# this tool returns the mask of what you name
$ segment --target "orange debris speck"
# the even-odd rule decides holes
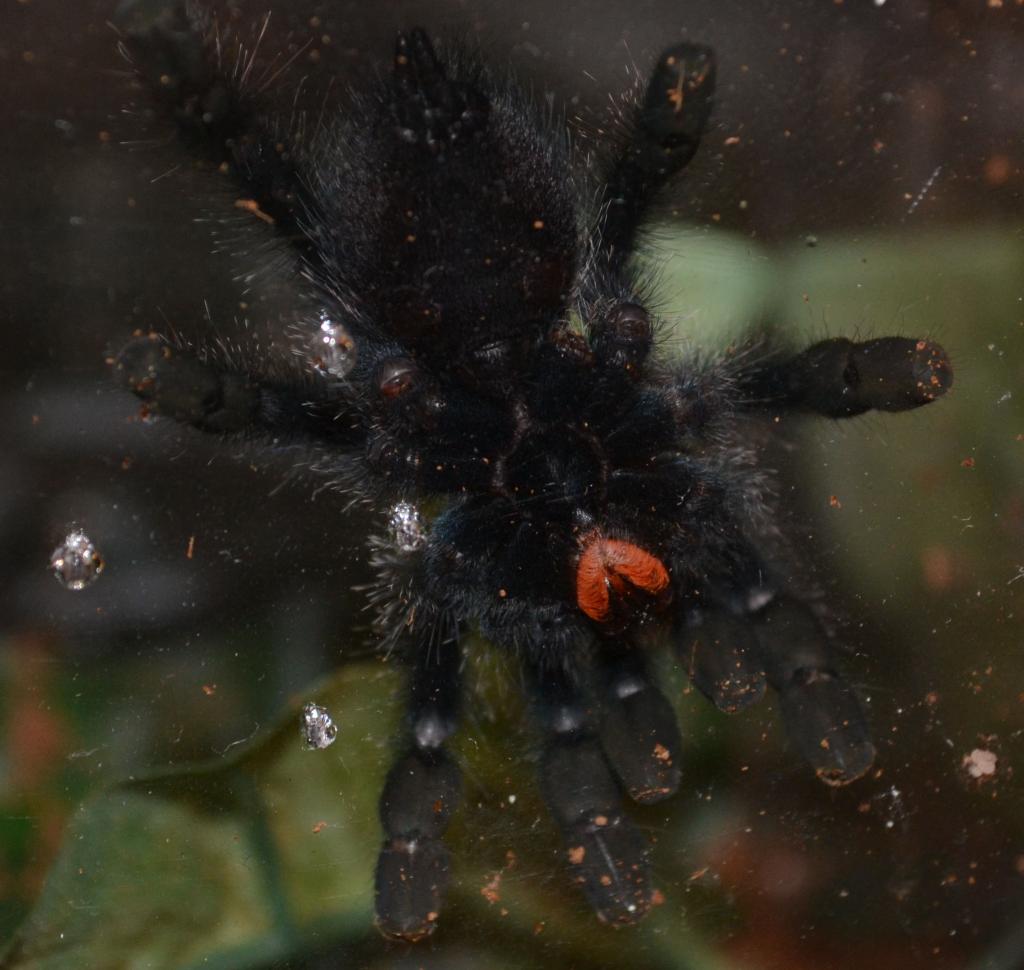
[[[988,158],[984,165],[983,172],[985,180],[989,185],[998,186],[1005,184],[1009,180],[1011,173],[1011,162],[1008,156],[1004,154],[995,154]]]
[[[275,221],[273,217],[263,211],[256,200],[252,199],[237,199],[234,203],[235,207],[251,213],[261,220],[270,225],[274,225]]]
[[[923,581],[928,588],[934,591],[945,591],[952,587],[954,580],[954,559],[950,550],[943,546],[936,545],[927,547],[921,551],[921,562]]]
[[[481,895],[492,905],[501,900],[500,899],[501,872],[495,872],[486,884],[480,890]]]

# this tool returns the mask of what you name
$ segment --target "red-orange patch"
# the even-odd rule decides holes
[[[585,543],[577,568],[576,584],[578,605],[582,612],[597,622],[607,622],[611,616],[611,595],[624,596],[631,586],[656,596],[669,586],[669,576],[663,563],[654,555],[628,541],[606,538],[594,533]]]

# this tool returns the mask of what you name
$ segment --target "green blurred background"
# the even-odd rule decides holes
[[[659,270],[672,354],[725,346],[752,325],[772,327],[798,344],[832,334],[904,333],[938,338],[954,358],[957,388],[945,401],[912,415],[780,424],[766,453],[801,552],[847,623],[848,670],[866,699],[880,754],[876,773],[844,791],[824,789],[786,743],[773,701],[729,719],[692,692],[666,653],[662,671],[687,740],[684,790],[668,803],[632,813],[649,837],[664,902],[640,928],[616,932],[597,924],[561,869],[561,851],[533,782],[534,748],[501,658],[482,643],[472,650],[475,695],[459,744],[468,790],[451,835],[455,883],[437,935],[417,948],[386,943],[372,928],[372,867],[378,844],[376,803],[401,704],[397,672],[371,654],[360,595],[365,516],[344,516],[341,498],[290,480],[292,455],[264,456],[136,419],[136,406],[110,387],[102,358],[137,326],[279,337],[291,291],[265,278],[239,283],[237,260],[214,257],[200,225],[212,201],[172,149],[125,150],[132,129],[116,115],[129,94],[108,20],[112,3],[9,2],[0,12],[2,297],[0,528],[5,550],[0,601],[0,931],[10,967],[402,967],[961,968],[1000,970],[1024,966],[1024,812],[1022,806],[1024,519],[1024,247],[1021,229],[1024,19],[1015,0],[999,2],[569,3],[295,3],[273,14],[268,51],[313,42],[295,70],[317,105],[386,60],[394,28],[416,23],[473,37],[592,131],[609,97],[677,37],[703,38],[719,50],[721,90],[714,129],[647,256]],[[47,557],[73,523],[85,527],[109,561],[101,580],[81,594],[62,589],[46,572]],[[296,710],[315,697],[336,713],[341,739],[324,753],[300,750]],[[247,25],[267,7],[249,2],[226,13]]]

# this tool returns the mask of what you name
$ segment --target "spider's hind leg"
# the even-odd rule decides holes
[[[375,899],[377,926],[386,936],[414,941],[433,933],[442,906],[450,875],[450,858],[442,839],[461,794],[461,770],[442,745],[455,729],[461,688],[460,670],[461,654],[457,633],[453,630],[418,651],[412,667],[407,725],[409,738],[406,749],[391,767],[380,800],[380,816],[385,838],[377,863]]]
[[[742,596],[706,597],[708,603],[689,612],[677,633],[676,645],[681,661],[687,665],[694,685],[724,713],[737,713],[761,699],[767,682],[777,693],[787,733],[822,781],[833,786],[846,785],[868,772],[876,755],[865,716],[856,693],[839,670],[839,651],[809,606],[787,593],[777,593],[760,586]]]
[[[674,794],[680,782],[678,763],[682,745],[671,705],[653,685],[634,649],[624,648],[602,659],[595,699],[560,670],[527,670],[536,721],[543,735],[543,749],[539,769],[542,793],[561,831],[572,878],[581,887],[601,921],[614,925],[635,923],[648,913],[653,899],[647,842],[622,811],[622,788],[635,802],[652,803]],[[594,717],[594,700],[600,713]]]
[[[595,730],[586,697],[569,679],[554,672],[534,672],[531,678],[536,720],[544,738],[539,771],[542,793],[561,831],[572,878],[582,888],[599,919],[612,925],[633,923],[645,915],[651,904],[650,868],[646,841],[622,811],[620,788]]]
[[[874,763],[875,750],[863,710],[854,690],[838,670],[836,650],[809,607],[787,596],[780,596],[755,615],[756,632],[768,681],[777,692],[787,732],[823,782],[833,786],[845,785],[864,775]]]
[[[736,616],[729,609],[712,607],[695,608],[687,613],[676,635],[677,651],[695,686],[724,713],[737,713],[758,702],[765,694],[766,680],[761,653],[755,631],[748,617]]]

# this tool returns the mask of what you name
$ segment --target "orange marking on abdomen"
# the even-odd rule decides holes
[[[606,622],[610,619],[612,593],[622,596],[628,592],[629,585],[655,596],[663,592],[670,585],[667,569],[657,557],[628,541],[605,538],[595,534],[586,540],[577,568],[576,587],[578,605],[582,612],[597,622]]]

